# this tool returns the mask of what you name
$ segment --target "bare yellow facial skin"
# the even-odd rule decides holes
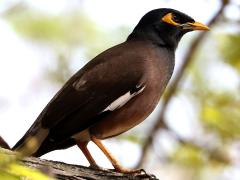
[[[173,14],[171,13],[169,13],[165,15],[162,19],[162,21],[172,25],[175,26],[183,28],[181,29],[196,30],[202,30],[206,31],[211,29],[207,26],[199,22],[189,22],[182,24],[178,23],[173,20]]]
[[[182,25],[178,23],[173,20],[173,14],[171,13],[169,13],[165,15],[162,19],[162,21],[166,22],[166,23],[176,26]]]

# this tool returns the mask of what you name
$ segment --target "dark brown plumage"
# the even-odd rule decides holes
[[[135,126],[144,120],[153,110],[157,104],[167,84],[171,77],[174,67],[174,54],[181,37],[186,33],[193,30],[207,30],[208,28],[202,24],[196,22],[190,17],[178,11],[171,9],[156,9],[148,13],[143,17],[125,42],[109,49],[105,51],[96,57],[74,75],[53,98],[45,108],[31,127],[23,137],[13,148],[28,155],[40,156],[48,152],[58,149],[63,149],[77,144],[83,152],[89,161],[91,165],[97,166],[87,149],[87,143],[91,140],[99,146],[112,163],[116,170],[121,171],[125,171],[107,151],[103,146],[99,140],[115,136],[124,132]],[[36,144],[30,148],[31,144]]]

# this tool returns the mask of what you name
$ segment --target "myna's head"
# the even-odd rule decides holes
[[[170,48],[176,49],[178,43],[183,35],[188,32],[196,30],[209,30],[209,28],[205,25],[201,23],[195,21],[194,19],[187,15],[183,13],[173,9],[163,8],[159,9],[156,9],[149,12],[143,16],[133,31],[133,32],[129,37],[128,39],[145,39],[150,40],[157,44],[161,46],[167,46]]]

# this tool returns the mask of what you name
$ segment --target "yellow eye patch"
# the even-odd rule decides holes
[[[174,21],[173,18],[173,14],[171,13],[169,13],[165,15],[162,19],[162,21],[166,22],[167,23],[175,26],[179,26],[180,24]]]

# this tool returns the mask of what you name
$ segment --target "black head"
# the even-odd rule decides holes
[[[131,34],[129,35],[128,40],[136,39],[140,39],[149,40],[159,45],[160,46],[165,46],[167,47],[175,50],[182,36],[186,33],[195,30],[209,30],[209,28],[201,23],[195,22],[195,20],[189,16],[183,13],[173,9],[163,8],[161,9],[156,9],[149,12],[143,16]]]

